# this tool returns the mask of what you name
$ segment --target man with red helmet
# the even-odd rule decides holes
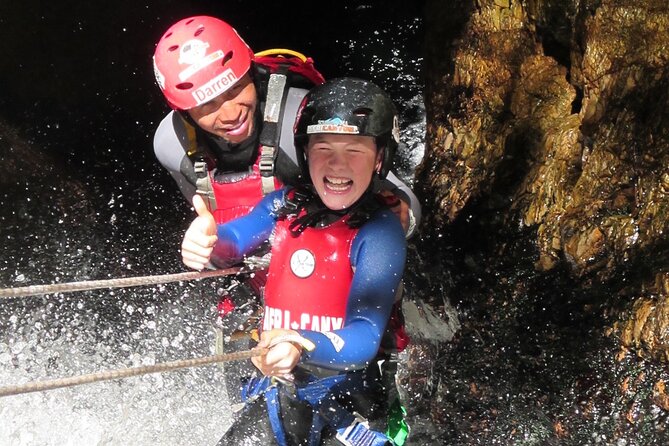
[[[282,184],[299,184],[302,180],[294,149],[292,131],[298,105],[309,87],[323,82],[322,76],[313,68],[312,61],[302,56],[301,77],[291,76],[293,70],[269,74],[270,69],[256,56],[233,28],[222,20],[206,16],[196,16],[181,20],[169,28],[158,42],[154,56],[155,78],[172,110],[161,122],[154,137],[154,150],[158,160],[174,178],[184,196],[190,201],[196,192],[203,195],[218,222],[223,222],[247,213],[266,194]],[[379,184],[377,188],[390,192],[401,200],[394,202],[407,235],[411,235],[420,215],[420,207],[416,196],[391,172],[387,181]]]

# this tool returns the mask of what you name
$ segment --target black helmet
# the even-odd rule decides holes
[[[295,126],[295,146],[298,160],[304,173],[308,178],[308,168],[306,164],[305,151],[309,135],[323,133],[357,135],[374,137],[378,150],[384,150],[381,168],[379,174],[380,178],[385,178],[392,165],[399,141],[399,127],[397,111],[391,99],[381,88],[369,81],[348,77],[343,77],[330,80],[311,89],[303,99]]]

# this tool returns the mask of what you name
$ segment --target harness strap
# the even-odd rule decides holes
[[[282,114],[282,106],[287,78],[286,74],[272,73],[268,79],[267,94],[263,120],[263,128],[260,137],[260,156],[259,169],[262,181],[263,195],[275,190],[274,176],[274,164],[277,153],[278,142],[279,138],[279,126],[278,124]]]
[[[345,408],[334,398],[322,398],[318,406],[318,411],[313,418],[318,420],[321,426],[329,425],[336,429],[336,437],[339,442],[346,446],[385,446],[392,443],[389,438],[383,433],[370,429],[368,421],[356,412],[351,413]]]
[[[184,126],[186,130],[188,142],[187,155],[190,158],[197,154],[200,150],[197,142],[197,138],[195,129],[186,119],[181,113],[177,113],[182,121]]]
[[[315,410],[310,431],[309,446],[319,446],[322,430],[327,424],[337,431],[336,437],[344,446],[385,446],[393,442],[383,433],[370,429],[368,422],[357,413],[351,413],[332,397],[332,388],[340,386],[355,387],[356,383],[352,381],[350,375],[334,375],[320,379],[313,378],[312,382],[300,387],[295,387],[289,382],[268,377],[258,377],[248,380],[242,390],[242,397],[245,401],[256,398],[263,393],[265,397],[270,423],[276,439],[280,446],[286,446],[286,433],[281,419],[280,410],[279,387],[282,383],[286,389],[291,389],[294,397],[299,400],[308,402]]]
[[[249,378],[244,384],[241,391],[242,401],[249,403],[264,394],[269,420],[276,440],[279,446],[287,446],[286,436],[283,424],[281,420],[280,411],[280,404],[278,382],[267,376]]]
[[[193,169],[195,176],[195,181],[196,193],[200,194],[204,199],[211,213],[217,209],[213,188],[209,174],[204,152],[198,144],[196,131],[194,126],[179,112],[179,116],[185,128],[188,145],[186,149],[186,153],[189,159],[193,160]]]
[[[285,431],[280,414],[280,407],[279,390],[277,385],[272,385],[265,391],[265,396],[269,418],[275,438],[279,446],[288,446]]]
[[[205,200],[211,213],[217,209],[215,196],[208,170],[207,163],[203,161],[196,161],[193,165],[194,171],[196,175],[196,193],[200,194]]]

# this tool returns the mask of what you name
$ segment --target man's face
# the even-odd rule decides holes
[[[254,116],[258,101],[256,89],[248,73],[228,90],[210,101],[188,110],[189,115],[201,128],[224,139],[230,143],[235,144],[241,143],[252,135],[254,130]]]
[[[316,190],[324,204],[331,210],[342,210],[348,208],[360,198],[367,189],[372,179],[372,175],[381,167],[381,156],[377,153],[376,144],[373,137],[366,136],[331,134],[316,134],[310,136],[307,148],[307,157],[310,175]]]

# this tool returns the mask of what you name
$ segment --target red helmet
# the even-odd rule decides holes
[[[217,18],[205,16],[195,16],[181,20],[170,27],[157,44],[153,59],[156,80],[167,100],[173,108],[187,110],[208,101],[229,89],[249,71],[254,56],[252,51],[231,26]]]

